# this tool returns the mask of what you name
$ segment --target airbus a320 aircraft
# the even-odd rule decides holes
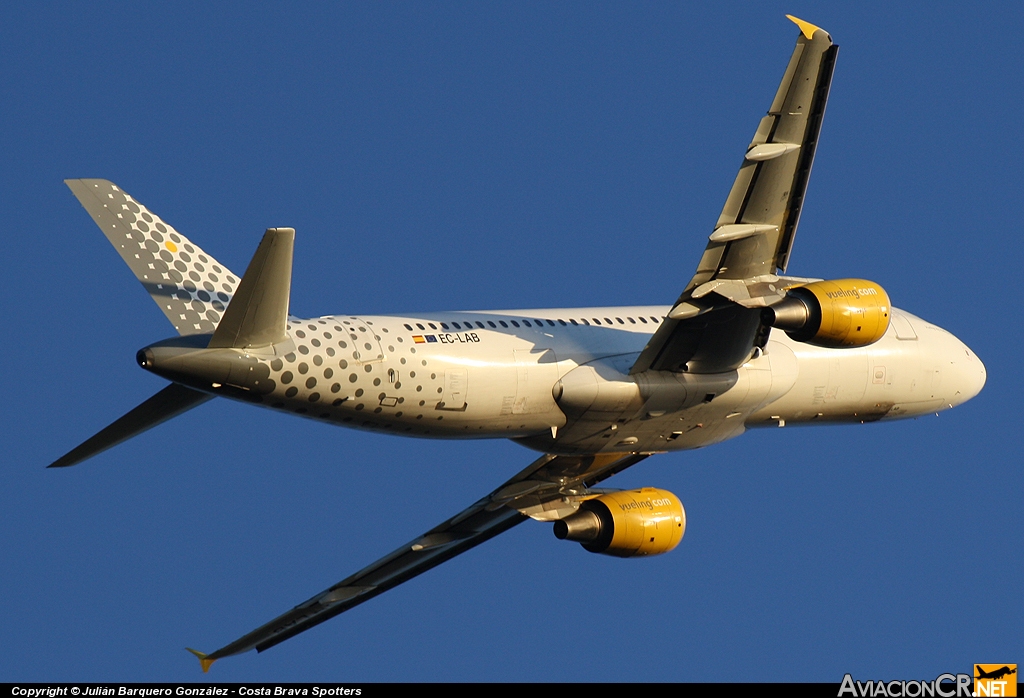
[[[893,307],[880,285],[861,279],[818,280],[785,276],[822,122],[838,48],[824,30],[792,17],[801,33],[768,114],[761,118],[693,278],[671,306],[440,312],[413,316],[326,316],[304,319],[288,315],[294,229],[268,229],[243,276],[235,274],[108,180],[79,179],[66,182],[180,335],[138,351],[138,364],[172,383],[50,466],[71,466],[219,395],[348,427],[402,435],[441,438],[510,438],[542,455],[480,500],[393,552],[213,653],[196,653],[204,671],[218,658],[275,645],[388,590],[528,519],[553,523],[556,537],[580,543],[590,552],[626,557],[665,554],[679,544],[685,530],[685,511],[675,494],[655,488],[616,492],[594,486],[656,453],[701,447],[735,437],[752,427],[869,422],[919,416],[955,406],[978,394],[987,379],[984,365],[961,341],[941,328]]]

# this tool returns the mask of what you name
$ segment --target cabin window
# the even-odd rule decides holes
[[[487,324],[492,328],[496,328],[496,326],[494,322],[492,321],[487,321]]]
[[[574,326],[578,326],[579,323],[574,319],[570,319],[570,321]]]
[[[437,326],[433,323],[428,323],[428,326],[432,329],[436,330],[437,328]]]
[[[507,328],[509,327],[507,323],[505,321],[499,320],[499,324],[503,327]]]
[[[442,322],[440,324],[442,328],[448,330],[449,328],[449,327],[446,323]]]
[[[527,320],[525,319],[521,322],[527,327],[532,327],[531,323]]]
[[[452,326],[456,329],[458,330],[462,328],[458,322],[452,322]]]
[[[647,320],[642,316],[640,316],[639,319],[641,323],[646,324],[647,324]]]
[[[636,321],[631,317],[627,317],[627,320],[632,324],[636,324]]]
[[[476,324],[478,328],[484,329],[485,327],[484,323],[480,321],[476,321]]]
[[[426,329],[423,324],[419,323],[416,323],[416,327],[420,329],[420,330],[424,330]]]
[[[566,326],[567,324],[564,320],[560,319],[556,320],[563,326]]]

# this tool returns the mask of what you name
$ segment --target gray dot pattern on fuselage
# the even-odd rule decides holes
[[[428,372],[429,361],[417,355],[417,349],[396,327],[374,327],[355,317],[328,316],[314,319],[289,318],[288,333],[295,345],[294,351],[266,362],[275,391],[262,399],[265,406],[355,427],[392,430],[398,433],[429,434],[444,417],[436,414],[435,407],[440,397],[443,374]],[[430,401],[420,399],[425,391],[436,396]],[[420,368],[419,377],[412,366]]]

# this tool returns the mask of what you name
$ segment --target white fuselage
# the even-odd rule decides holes
[[[628,371],[670,308],[659,306],[634,307],[438,313],[420,316],[332,316],[288,320],[289,342],[264,350],[237,350],[255,362],[263,383],[259,404],[346,426],[414,436],[449,438],[513,438],[534,449],[550,453],[649,452],[695,448],[738,436],[746,427],[864,421],[918,416],[955,406],[978,394],[986,379],[982,362],[953,334],[895,308],[891,325],[882,340],[863,348],[827,349],[795,342],[775,330],[763,353],[759,352],[736,371],[714,375],[647,373],[631,377]]]

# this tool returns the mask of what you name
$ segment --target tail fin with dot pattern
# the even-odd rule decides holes
[[[239,284],[240,278],[110,181],[99,179],[67,179],[65,183],[90,215],[173,325],[180,335],[209,334],[214,332]]]

